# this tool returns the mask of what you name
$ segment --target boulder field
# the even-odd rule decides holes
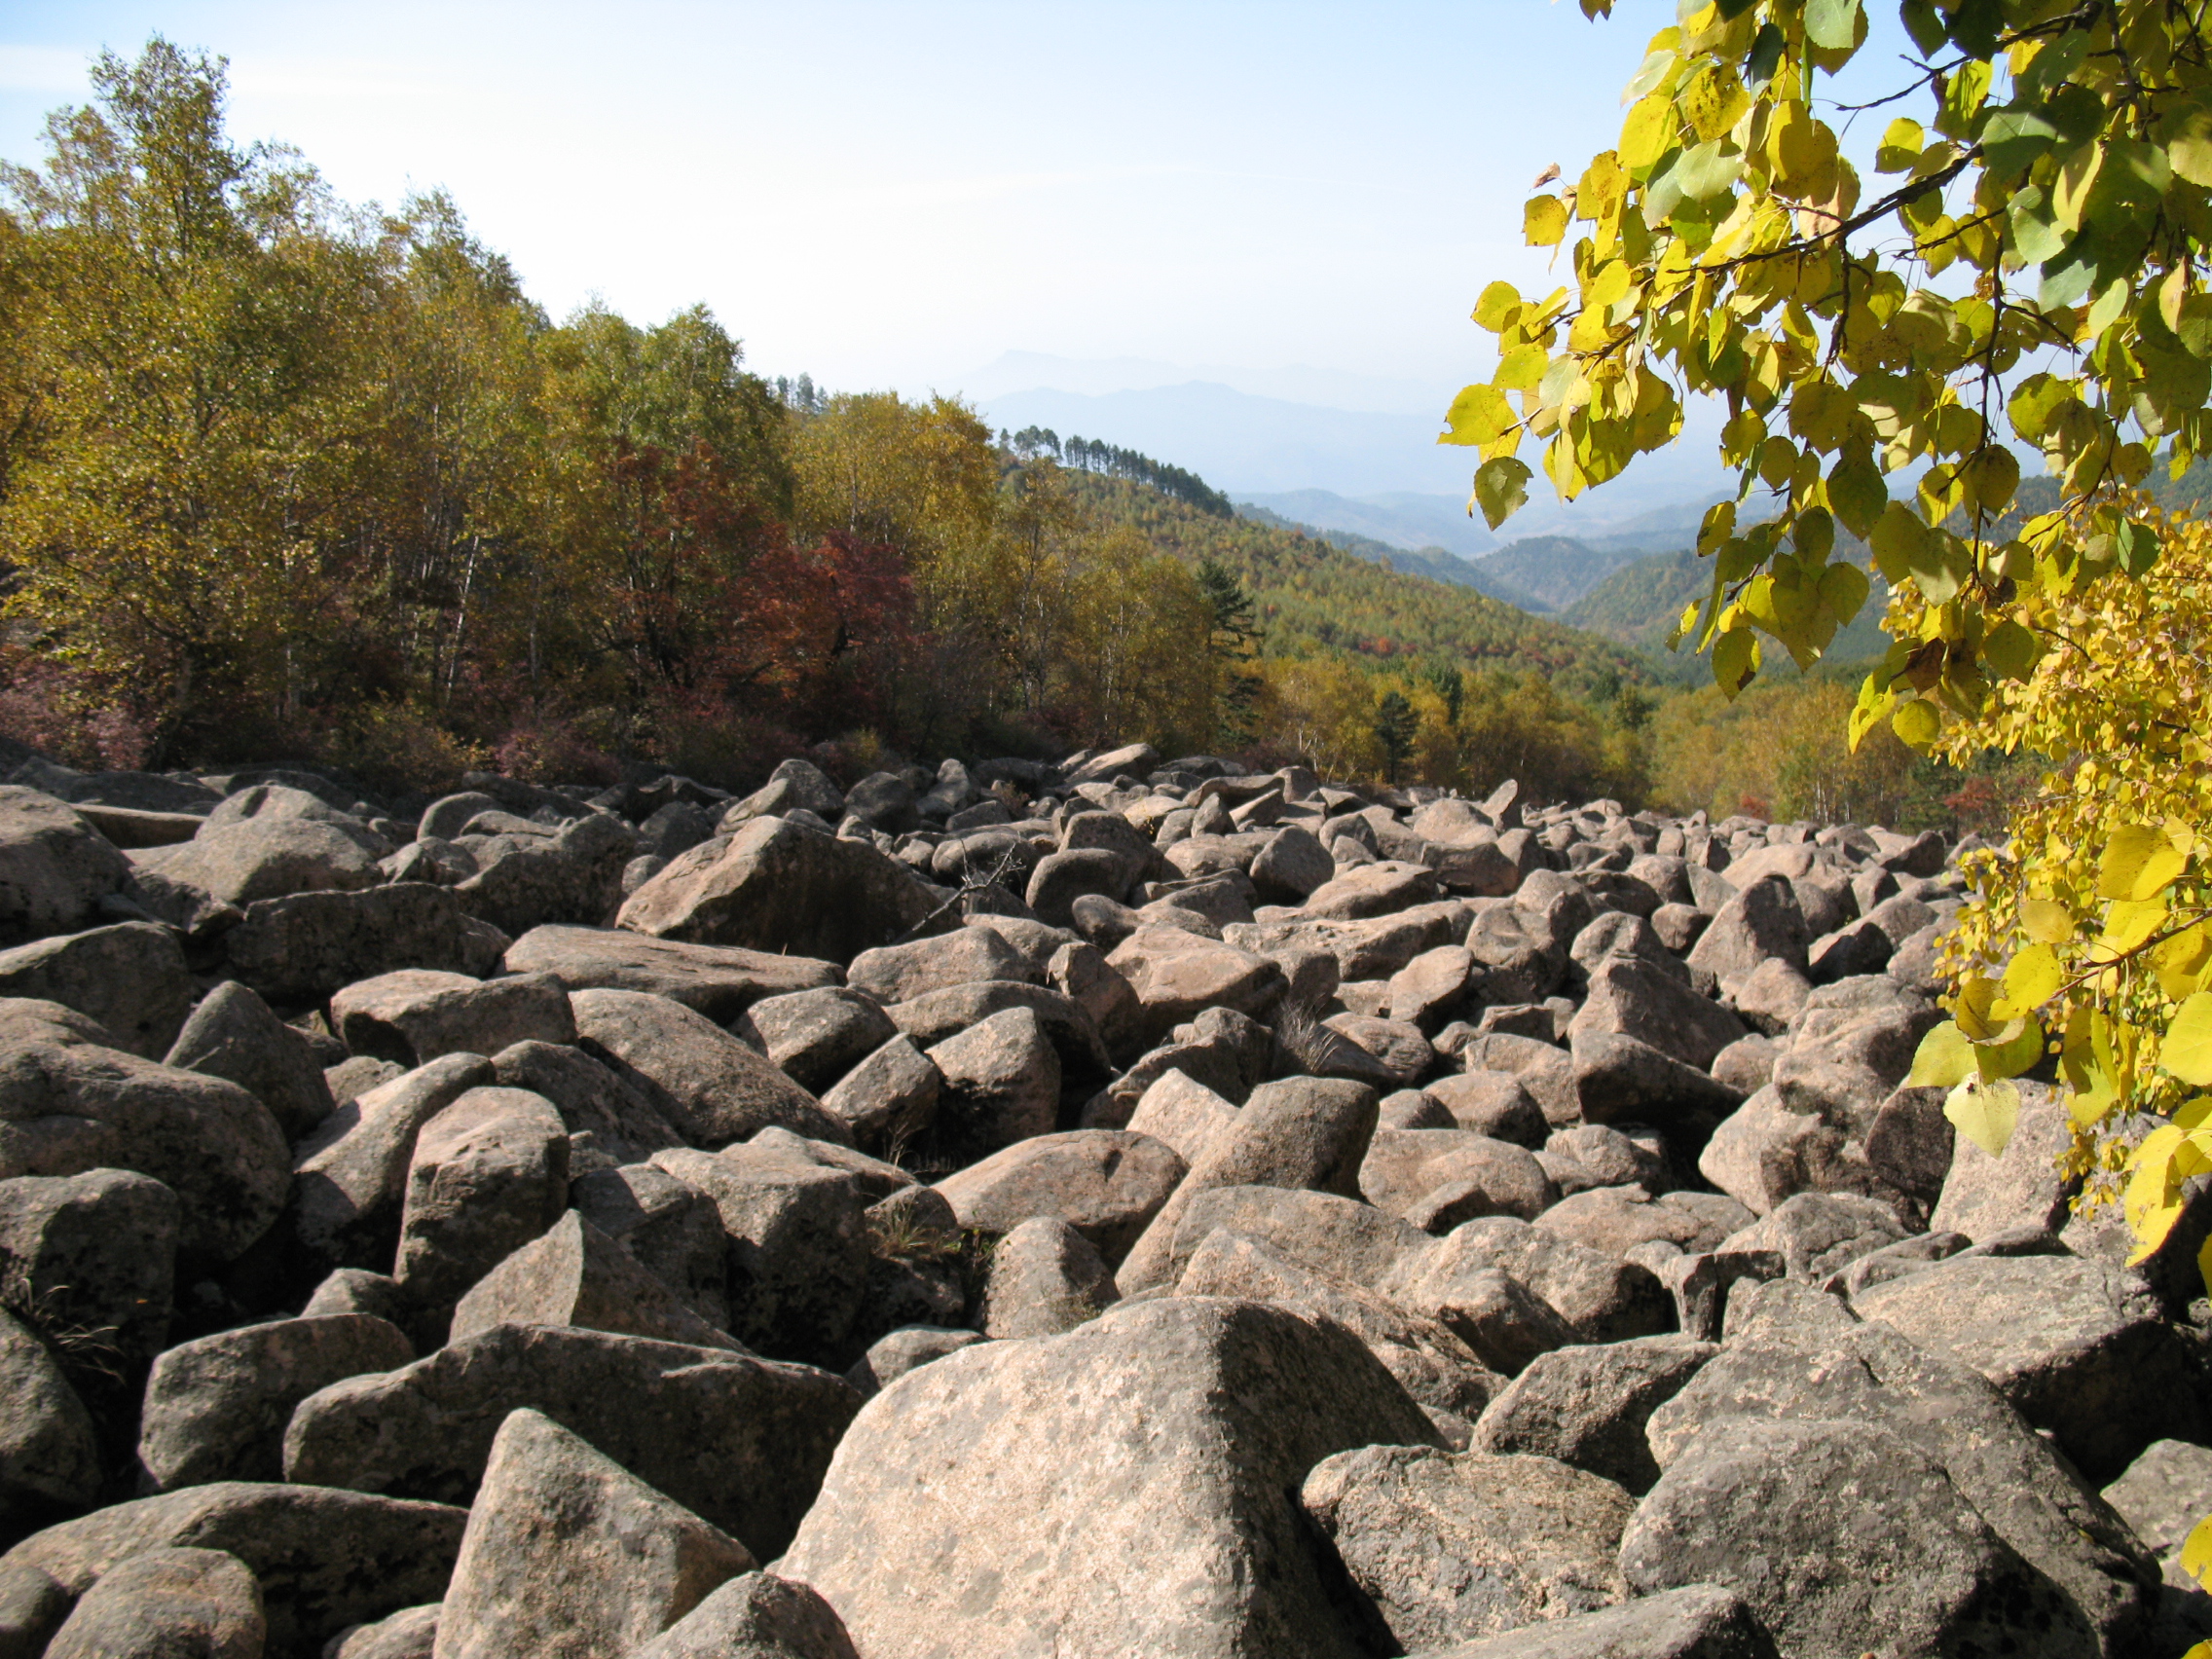
[[[1938,940],[1960,903],[1959,849],[1936,833],[1645,813],[1335,784],[1133,748],[872,774],[843,789],[803,758],[740,798],[676,776],[565,789],[478,773],[439,800],[383,798],[321,769],[85,774],[31,758],[0,790],[0,1658],[564,1659],[2173,1659],[2212,1631],[2212,1601],[2178,1567],[2188,1530],[2212,1508],[2212,1363],[2197,1255],[2212,1228],[2208,1198],[2142,1264],[2111,1208],[2075,1209],[2064,1097],[2033,1075],[2002,1159],[1953,1136],[1938,1091],[1901,1086],[1936,1010]]]

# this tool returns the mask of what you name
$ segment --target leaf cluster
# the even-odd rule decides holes
[[[1629,90],[1620,142],[1525,209],[1527,240],[1563,249],[1568,278],[1541,298],[1494,282],[1480,295],[1473,320],[1498,338],[1497,370],[1455,401],[1442,440],[1481,451],[1473,499],[1494,526],[1523,501],[1533,473],[1519,452],[1533,442],[1556,489],[1569,498],[1676,438],[1689,397],[1724,403],[1723,459],[1739,472],[1739,499],[1714,508],[1697,541],[1711,579],[1674,633],[1706,653],[1724,693],[1747,686],[1777,647],[1803,665],[1819,660],[1869,599],[1865,575],[1835,556],[1840,532],[1870,542],[1878,573],[1928,602],[1919,632],[1868,678],[1857,725],[1883,719],[1924,753],[1947,719],[1972,720],[1999,682],[2019,678],[2046,643],[1991,614],[2027,593],[2072,598],[2109,575],[2138,576],[2158,558],[2159,537],[2127,503],[2161,445],[2177,473],[2212,445],[2212,297],[2204,282],[2212,225],[2212,61],[2194,8],[2148,0],[2000,0],[1900,8],[1913,49],[1889,94],[1858,107],[1890,115],[1867,180],[1841,148],[1845,111],[1822,92],[1868,38],[1864,0],[1728,0],[1682,7],[1682,22],[1656,34]],[[2025,453],[2041,453],[2064,495],[2049,510],[2008,522]]]

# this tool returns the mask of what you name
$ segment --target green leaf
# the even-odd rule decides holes
[[[1990,172],[2008,177],[2025,171],[2036,158],[2055,145],[2058,130],[2040,114],[2016,106],[1992,113],[1984,126],[1980,139]]]
[[[2168,163],[2175,175],[2200,187],[2212,187],[2212,96],[2202,92],[2170,105],[2160,120],[2159,130],[2165,142]]]
[[[2116,534],[2116,546],[2122,567],[2129,574],[2139,576],[2147,573],[2156,564],[2160,548],[2159,537],[2150,526],[2131,521],[2122,521]]]
[[[2008,413],[2016,433],[2029,443],[2042,443],[2051,414],[2074,394],[2070,382],[2046,372],[2039,372],[2022,381],[2014,389],[2008,403]]]
[[[2159,1067],[2183,1082],[2197,1087],[2212,1087],[2212,992],[2197,991],[2182,1002],[2166,1031],[2159,1051]]]
[[[1960,1132],[1994,1159],[2002,1155],[2011,1136],[2017,1121],[2020,1104],[2017,1088],[2008,1080],[1985,1080],[1977,1074],[1959,1083],[1948,1095],[1942,1112]]]
[[[1823,608],[1841,625],[1849,625],[1864,604],[1870,590],[1870,583],[1865,573],[1853,564],[1840,563],[1825,567],[1820,577],[1819,590]]]
[[[1996,1040],[1975,1045],[1975,1055],[1978,1074],[1986,1081],[2014,1077],[2027,1072],[2043,1059],[2045,1051],[2044,1032],[2037,1021],[2031,1017],[2011,1021]]]
[[[1983,639],[1982,653],[1985,661],[2002,677],[2013,681],[2026,681],[2044,652],[2043,644],[2033,632],[2018,622],[2008,619],[1989,631]]]
[[[1888,504],[1887,488],[1869,454],[1861,449],[1844,456],[1830,472],[1825,486],[1830,509],[1855,535],[1864,540]]]
[[[1528,486],[1533,475],[1528,464],[1512,457],[1496,457],[1485,462],[1476,473],[1472,499],[1481,510],[1490,528],[1493,531],[1528,500]]]
[[[1940,1087],[1948,1089],[1975,1072],[1972,1047],[1955,1022],[1946,1021],[1930,1030],[1921,1041],[1903,1087],[1916,1088]]]
[[[1904,26],[1917,49],[1925,55],[1934,54],[1943,46],[1947,38],[1942,18],[1932,0],[1903,0],[1900,10]]]
[[[1518,424],[1518,417],[1507,398],[1493,385],[1468,386],[1457,395],[1447,416],[1449,430],[1439,435],[1436,441],[1441,444],[1476,446],[1487,445]]]
[[[1714,681],[1726,697],[1732,700],[1755,675],[1759,654],[1756,640],[1748,628],[1733,628],[1719,636],[1714,645],[1712,662]]]
[[[1899,739],[1916,752],[1925,754],[1940,732],[1940,716],[1933,704],[1922,697],[1898,706],[1891,719],[1892,729]]]
[[[1891,501],[1881,514],[1867,537],[1877,568],[1893,586],[1900,585],[1909,579],[1916,565],[1923,561],[1930,533],[1924,522],[1905,503]]]
[[[1739,151],[1723,152],[1720,141],[1708,141],[1688,149],[1668,175],[1684,198],[1698,200],[1721,195],[1733,189],[1742,174],[1743,159]]]
[[[1806,38],[1814,47],[1833,51],[1849,50],[1857,44],[1861,16],[1861,0],[1808,0],[1805,10]]]

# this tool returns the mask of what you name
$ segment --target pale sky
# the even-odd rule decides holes
[[[1487,280],[1544,281],[1545,257],[1520,246],[1520,206],[1535,174],[1554,161],[1572,170],[1618,136],[1619,91],[1675,9],[1670,0],[1623,0],[1610,22],[1587,23],[1573,0],[1245,4],[942,0],[590,5],[0,1],[0,156],[35,163],[44,112],[85,96],[84,64],[103,45],[130,55],[154,32],[231,58],[235,134],[292,142],[346,199],[394,203],[410,189],[450,188],[481,239],[512,258],[532,294],[559,316],[593,293],[641,322],[704,299],[766,374],[808,372],[834,388],[961,389],[963,379],[1008,350],[1277,370],[1299,365],[1434,387],[1437,411],[1493,360],[1466,314]]]

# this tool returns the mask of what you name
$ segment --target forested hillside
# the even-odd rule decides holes
[[[1171,459],[1037,431],[996,436],[959,400],[828,393],[804,378],[771,387],[745,370],[740,343],[702,306],[645,325],[593,306],[556,322],[443,195],[360,209],[337,202],[302,159],[227,136],[220,67],[156,42],[138,61],[102,60],[92,105],[54,117],[40,163],[0,178],[0,541],[9,626],[0,647],[0,734],[84,765],[165,766],[281,754],[426,787],[481,763],[538,778],[602,778],[645,759],[734,786],[800,744],[848,771],[894,754],[1051,753],[1109,740],[1304,760],[1344,777],[1406,776],[1479,790],[1513,774],[1543,797],[1795,799],[1769,775],[1774,745],[1737,745],[1751,770],[1684,766],[1695,741],[1654,741],[1654,669],[1634,647],[1669,615],[1640,589],[1590,608],[1611,640],[1405,568],[1421,562],[1371,544],[1349,550],[1230,502]]]

